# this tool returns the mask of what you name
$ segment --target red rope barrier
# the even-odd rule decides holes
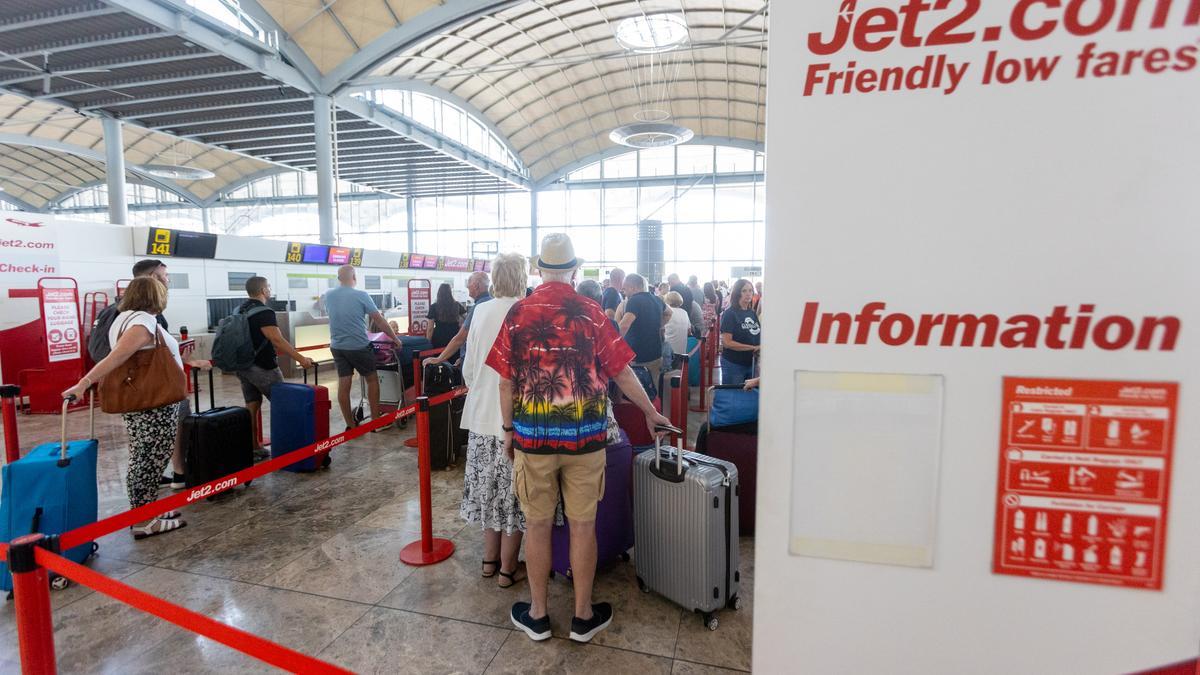
[[[339,674],[352,672],[326,662],[319,660],[161,599],[105,576],[39,547],[35,552],[36,561],[50,570],[141,611],[213,640],[261,661],[293,673],[318,673]]]
[[[66,550],[186,505],[197,500],[220,494],[234,487],[285,467],[364,435],[375,429],[391,424],[400,417],[415,414],[417,409],[414,404],[351,429],[232,474],[224,476],[145,505],[104,519],[61,535],[62,549]]]

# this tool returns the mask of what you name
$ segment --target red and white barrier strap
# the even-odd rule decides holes
[[[56,573],[146,613],[151,614],[194,633],[199,634],[266,663],[293,673],[347,674],[352,672],[225,624],[206,616],[171,603],[103,575],[85,566],[73,562],[42,548],[37,548],[34,553],[37,563]]]

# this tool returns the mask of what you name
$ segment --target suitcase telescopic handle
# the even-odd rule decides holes
[[[655,459],[655,471],[661,471],[661,460],[662,454],[661,450],[662,444],[662,435],[656,432],[660,430],[667,432],[676,432],[683,433],[674,427],[658,426],[654,435],[656,452]],[[677,448],[677,476],[682,475],[683,471],[683,465],[682,450]]]
[[[61,411],[60,436],[60,458],[58,463],[59,467],[68,465],[70,463],[67,455],[68,451],[67,432],[66,428],[67,424],[67,417],[69,405],[77,399],[76,395],[71,395],[64,398]],[[89,387],[88,391],[89,423],[89,438],[95,439],[94,390]]]
[[[314,386],[318,386],[319,384],[318,380],[319,364],[314,361],[313,369],[314,373],[313,378],[314,382]],[[307,368],[302,368],[303,378],[304,384],[307,384]]]
[[[195,413],[200,413],[200,381],[199,372],[202,368],[192,368],[192,372],[194,381]],[[210,400],[210,409],[215,408],[215,388],[213,370],[211,367],[207,369],[208,373]]]

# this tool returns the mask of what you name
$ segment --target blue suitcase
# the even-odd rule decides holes
[[[329,437],[329,423],[331,404],[327,388],[315,384],[316,374],[314,368],[314,385],[307,385],[307,370],[305,370],[305,384],[277,383],[271,387],[271,456],[277,457]],[[283,469],[292,472],[312,472],[329,465],[329,453],[327,451],[290,465]]]
[[[47,534],[61,534],[97,521],[97,439],[66,442],[66,420],[68,401],[64,401],[62,415],[62,441],[41,444],[16,461],[3,467],[0,491],[0,541],[8,542],[15,538],[35,531]],[[95,542],[85,542],[62,554],[76,563],[82,563],[95,552]],[[0,563],[0,590],[12,590],[11,576],[6,563]],[[91,436],[95,437],[93,412],[90,405]]]
[[[689,386],[695,387],[700,385],[701,379],[701,350],[697,349],[690,357],[688,362],[689,374]],[[687,346],[688,352],[692,352],[693,348],[700,342],[696,337],[687,337]]]

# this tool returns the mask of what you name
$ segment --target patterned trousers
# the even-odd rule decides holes
[[[173,403],[162,407],[122,414],[129,438],[129,449],[130,459],[126,482],[129,501],[133,508],[142,506],[155,500],[159,486],[159,479],[172,455],[179,421],[178,416],[179,404]]]

